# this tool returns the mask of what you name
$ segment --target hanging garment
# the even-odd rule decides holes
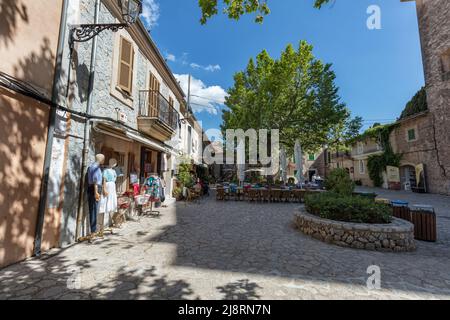
[[[150,196],[150,200],[153,202],[157,202],[160,200],[161,194],[161,184],[160,179],[161,178],[152,176],[147,179],[145,183],[146,190],[146,194]]]

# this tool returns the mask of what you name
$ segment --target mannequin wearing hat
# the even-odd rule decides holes
[[[103,193],[100,206],[100,213],[105,215],[99,221],[101,232],[103,232],[104,221],[108,218],[109,225],[113,224],[112,223],[112,219],[113,215],[117,212],[118,206],[116,187],[117,174],[115,170],[117,166],[117,160],[113,158],[109,160],[109,164],[108,168],[103,171],[103,185],[104,183]]]

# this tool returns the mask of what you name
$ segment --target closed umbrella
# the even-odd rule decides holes
[[[281,178],[284,184],[285,183],[287,182],[287,156],[285,147],[283,146],[280,153]]]
[[[240,141],[237,148],[237,171],[238,179],[241,185],[244,182],[245,178],[245,158],[246,160],[245,153],[245,141]]]
[[[296,176],[297,180],[300,185],[303,183],[303,159],[302,148],[299,140],[297,140],[295,144],[295,149],[294,151],[295,155],[296,169],[297,171]]]

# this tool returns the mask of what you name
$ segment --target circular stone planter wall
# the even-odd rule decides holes
[[[298,211],[295,218],[295,224],[298,229],[307,235],[311,236],[318,240],[344,247],[377,251],[400,252],[407,252],[416,250],[414,238],[414,226],[409,222],[400,219],[394,218],[391,224],[364,224],[335,221],[321,218],[307,213],[303,211]]]

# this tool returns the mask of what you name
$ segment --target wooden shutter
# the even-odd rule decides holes
[[[158,117],[159,104],[159,100],[160,84],[156,77],[151,73],[150,72],[150,76],[149,91],[150,89],[149,96],[149,116],[152,117]]]
[[[119,69],[118,82],[118,86],[127,93],[131,95],[132,91],[133,79],[134,57],[134,49],[132,43],[121,37],[120,40],[120,49],[119,47],[120,53]]]

